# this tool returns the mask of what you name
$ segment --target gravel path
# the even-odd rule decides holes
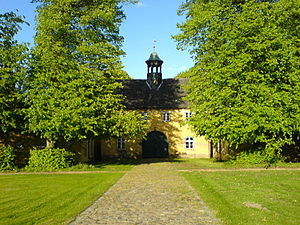
[[[171,163],[164,162],[162,163],[154,163],[138,165],[128,172],[100,198],[78,216],[70,225],[89,224],[127,225],[148,224],[179,225],[194,225],[201,224],[205,225],[212,224],[219,224],[219,221],[215,218],[196,192],[188,183],[184,178],[177,174]]]

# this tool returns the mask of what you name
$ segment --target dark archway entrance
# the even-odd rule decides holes
[[[153,131],[153,132],[148,133],[146,138],[147,139],[143,140],[142,147],[142,153],[144,158],[163,158],[168,157],[169,154],[168,149],[168,144],[167,137],[162,133],[157,131]]]

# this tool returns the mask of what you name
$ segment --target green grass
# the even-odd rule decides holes
[[[223,162],[217,162],[213,159],[177,159],[173,161],[173,162],[177,169],[199,169],[218,168],[222,168],[229,167],[232,166]]]
[[[140,160],[131,160],[127,159],[129,160],[111,160],[101,161],[94,163],[80,163],[70,167],[62,169],[50,170],[55,172],[60,171],[98,171],[119,172],[123,172],[131,170],[134,166],[140,163]],[[37,170],[33,171],[29,169],[25,168],[20,168],[22,169],[18,169],[11,171],[5,171],[5,173],[14,172],[12,173],[19,172],[43,172],[42,170],[40,171]],[[50,171],[45,171],[48,172]]]
[[[221,220],[222,224],[231,225],[258,225],[262,224],[277,225],[294,225],[299,224],[300,218],[300,171],[266,171],[241,171],[211,172],[185,172],[181,173],[199,193],[201,197],[216,214]],[[251,206],[261,206],[257,208]],[[246,205],[250,203],[250,207]]]
[[[193,169],[220,169],[249,168],[264,168],[265,166],[266,165],[246,164],[233,164],[228,161],[222,162],[218,162],[214,160],[216,159],[177,159],[173,161],[173,162],[177,169],[182,169],[186,170]],[[270,168],[280,167],[285,168],[300,168],[300,163],[280,163],[282,162],[270,166]]]
[[[42,175],[38,174],[18,175],[0,175],[0,224],[6,225],[45,224],[61,224],[69,222],[78,214],[88,206],[121,177],[123,173],[106,173],[102,174],[54,174]]]
[[[69,168],[63,169],[60,171],[111,171],[109,172],[117,171],[121,171],[123,172],[131,170],[138,162],[137,160],[127,160],[119,161],[116,160],[112,161],[107,161],[99,162],[92,164],[78,164]]]

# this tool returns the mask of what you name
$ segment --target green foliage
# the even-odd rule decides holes
[[[182,72],[181,72],[176,75],[176,78],[189,78],[189,73],[190,75],[189,70],[187,70]]]
[[[201,0],[190,0],[182,5],[179,13],[186,16],[186,21],[178,25],[182,32],[174,37],[178,42],[178,47],[182,49],[188,48],[196,62],[195,66],[188,71],[191,82],[188,88],[189,93],[187,99],[191,104],[193,116],[190,122],[197,134],[203,135],[216,142],[223,140],[231,144],[258,143],[264,143],[268,152],[277,152],[285,145],[292,143],[292,136],[300,127],[300,48],[299,44],[300,28],[298,21],[300,17],[300,2],[296,0],[266,0],[262,1],[252,0],[242,1],[230,0],[226,1],[220,0],[205,1]]]
[[[0,171],[12,170],[15,169],[15,149],[11,146],[1,146],[0,149]]]
[[[21,112],[21,109],[24,104],[24,100],[22,95],[23,91],[23,83],[26,72],[26,64],[28,57],[28,49],[26,44],[19,44],[14,38],[20,29],[20,24],[26,23],[21,16],[17,16],[14,12],[7,12],[9,13],[0,14],[0,134],[6,135],[10,132],[24,130],[24,123],[23,116]]]
[[[66,168],[71,166],[74,162],[74,153],[69,152],[64,149],[54,149],[47,148],[43,149],[34,149],[30,151],[30,156],[28,165],[25,170],[36,171],[52,171],[54,170]]]
[[[278,162],[282,162],[285,160],[284,159],[281,155],[281,154],[275,151],[272,151],[268,149],[268,150],[255,151],[251,152],[240,152],[234,160],[231,160],[231,163],[236,164],[245,164],[243,165],[251,164],[255,164],[262,165],[266,167],[268,167],[272,164],[277,164]]]
[[[81,171],[85,171],[94,170],[95,168],[95,166],[91,164],[87,164],[79,163],[69,168],[68,170],[73,171],[79,171],[77,170]]]
[[[37,11],[37,34],[35,38],[36,46],[33,51],[33,57],[31,63],[31,74],[28,78],[29,91],[27,93],[27,103],[29,107],[26,111],[30,130],[41,137],[54,142],[59,138],[80,140],[97,136],[108,137],[116,134],[120,135],[119,127],[120,123],[124,124],[122,132],[126,129],[126,133],[135,134],[143,129],[143,123],[131,113],[124,113],[125,109],[122,103],[124,97],[117,92],[122,86],[118,79],[128,78],[127,74],[123,72],[120,57],[125,53],[120,49],[123,38],[119,34],[119,27],[124,17],[121,3],[128,2],[118,0],[98,1],[64,0],[59,1],[35,0],[41,4]]]

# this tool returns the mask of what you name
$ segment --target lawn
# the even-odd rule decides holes
[[[231,171],[183,172],[181,173],[199,193],[201,197],[216,214],[223,224],[230,225],[258,225],[263,224],[278,225],[298,225],[300,220],[300,170],[296,171],[287,170],[285,171],[267,170],[261,171]]]
[[[177,159],[173,160],[173,162],[177,169],[182,169],[187,170],[192,169],[190,170],[197,169],[224,169],[243,168],[263,168],[265,167],[264,163],[263,165],[249,164],[235,164],[228,162],[230,161],[218,162],[214,160],[216,159],[204,159],[199,158],[195,159]],[[300,163],[284,163],[280,162],[278,163],[270,166],[270,168],[280,167],[281,168],[300,168]]]
[[[233,165],[223,162],[217,162],[213,159],[202,159],[198,158],[200,159],[177,159],[172,162],[177,169],[189,170],[190,169],[201,169],[218,168],[232,168],[233,166]]]
[[[96,163],[90,164],[78,164],[69,168],[61,169],[61,171],[102,171],[119,172],[123,172],[127,171],[131,169],[136,165],[140,163],[140,161],[138,160],[131,160],[127,159],[129,160],[115,160],[101,161]]]
[[[82,174],[38,174],[0,175],[0,224],[6,225],[44,224],[62,224],[67,223],[88,206],[121,177],[124,173],[110,172],[112,173]]]
[[[188,172],[180,172],[199,193],[201,197],[216,214],[223,224],[230,225],[241,224],[245,225],[276,224],[299,224],[300,218],[300,171],[288,170],[234,171],[238,166],[223,162],[219,163],[209,159],[174,159],[169,161],[173,164],[175,169]],[[127,171],[136,165],[142,163],[155,163],[156,160],[135,160],[131,161],[111,161],[98,163],[92,166],[80,165],[65,170],[70,171],[74,170],[85,171],[105,171],[105,173],[63,174],[12,174],[0,175],[0,224],[6,225],[15,224],[66,224],[99,197]],[[281,164],[280,167],[299,167],[299,164]],[[215,169],[230,169],[227,171],[219,171]],[[197,169],[207,169],[207,171],[197,171]]]

